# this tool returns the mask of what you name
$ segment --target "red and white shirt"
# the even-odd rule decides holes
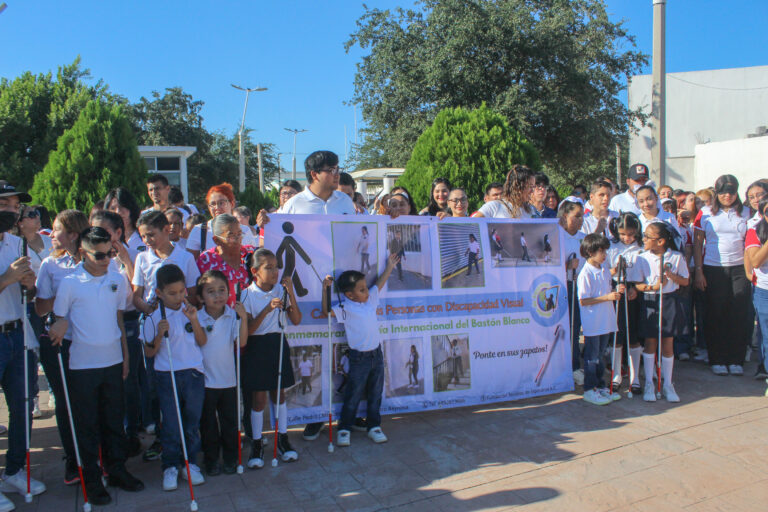
[[[758,268],[753,268],[753,283],[759,288],[768,290],[768,261],[766,261]],[[756,228],[752,228],[747,231],[745,239],[745,250],[754,247],[759,249],[764,244],[761,244],[756,232]]]

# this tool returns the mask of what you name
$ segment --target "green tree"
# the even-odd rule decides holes
[[[421,0],[413,10],[366,9],[346,45],[347,50],[356,45],[367,52],[357,66],[353,102],[360,105],[366,122],[365,141],[356,151],[357,160],[379,165],[401,167],[409,158],[416,140],[442,109],[454,107],[476,108],[483,102],[501,114],[537,148],[551,169],[576,168],[588,162],[612,157],[615,144],[626,138],[627,127],[642,114],[628,110],[616,96],[624,88],[623,79],[639,71],[648,58],[635,50],[634,40],[619,23],[610,22],[602,0]]]
[[[142,197],[146,190],[145,185],[147,174],[145,165],[138,151],[132,125],[120,105],[111,105],[98,100],[92,100],[87,103],[72,127],[64,132],[57,142],[57,149],[51,153],[44,169],[35,176],[34,184],[30,192],[34,199],[55,212],[70,208],[89,211],[94,203],[104,198],[109,190],[118,186],[127,188],[138,197]]]
[[[541,164],[536,150],[521,134],[510,127],[504,116],[492,111],[483,103],[479,108],[471,111],[460,107],[446,109],[439,113],[431,127],[427,128],[418,139],[404,173],[397,182],[411,192],[417,205],[425,206],[428,202],[432,181],[438,177],[448,178],[453,186],[464,188],[469,199],[471,208],[479,208],[487,184],[494,181],[504,181],[507,173],[513,164],[524,164],[538,170]]]
[[[0,176],[22,189],[28,190],[32,186],[35,175],[43,169],[48,160],[49,153],[56,148],[58,138],[75,123],[81,111],[91,99],[104,98],[114,102],[125,102],[124,98],[110,94],[106,85],[101,80],[92,85],[86,83],[91,77],[89,69],[81,69],[79,56],[71,65],[59,67],[55,77],[50,72],[36,75],[28,71],[13,80],[3,78],[0,82]]]

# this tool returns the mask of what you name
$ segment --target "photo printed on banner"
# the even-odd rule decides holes
[[[443,288],[472,288],[485,286],[483,253],[480,238],[480,228],[478,223],[453,223],[445,222],[437,225],[440,249],[441,283]]]
[[[378,274],[378,242],[377,233],[378,225],[374,222],[332,222],[331,226],[333,250],[333,258],[334,278],[338,278],[344,271],[354,270],[363,273],[366,277],[366,282],[369,287],[376,281]]]
[[[491,265],[495,268],[534,266],[556,266],[560,264],[560,255],[558,225],[554,223],[542,223],[506,222],[504,223],[488,223],[487,227],[491,250]]]
[[[295,385],[286,391],[286,397],[289,407],[312,407],[322,405],[322,345],[306,345],[290,347],[290,356],[296,383]]]
[[[431,289],[432,285],[432,265],[430,241],[428,230],[429,226],[424,224],[388,224],[387,229],[387,255],[397,254],[400,259],[387,282],[388,291],[397,291]]]
[[[422,337],[401,339],[387,340],[383,343],[385,366],[385,397],[390,398],[417,395],[423,395],[425,390],[425,377],[422,359],[424,352],[424,341]]]
[[[469,334],[433,335],[431,339],[433,386],[435,392],[453,391],[471,389],[471,379]]]

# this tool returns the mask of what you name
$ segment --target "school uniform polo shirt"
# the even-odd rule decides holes
[[[6,287],[0,294],[0,325],[21,319],[23,315],[21,300],[21,287],[20,283],[15,283]],[[0,274],[7,272],[11,264],[21,257],[22,249],[22,243],[20,238],[6,232],[0,242]]]
[[[486,202],[478,211],[485,217],[490,218],[518,218],[523,219],[533,218],[534,216],[532,212],[534,208],[526,204],[524,208],[516,208],[507,201],[502,199]],[[517,214],[517,217],[514,216],[513,213]]]
[[[179,267],[185,275],[185,286],[188,288],[195,287],[200,273],[194,258],[190,253],[178,246],[174,246],[172,251],[168,257],[164,259],[159,257],[155,251],[151,249],[138,254],[134,264],[134,272],[132,284],[138,287],[144,287],[144,300],[149,301],[155,297],[156,293],[156,277],[158,269],[164,265],[173,264]]]
[[[204,249],[201,248],[201,231],[202,229],[200,224],[194,226],[187,237],[186,248],[189,251],[198,251],[207,250],[215,247],[211,226],[211,221],[208,220],[206,234],[206,245]],[[241,246],[249,245],[258,247],[258,243],[249,226],[239,224],[243,235],[241,242]]]
[[[131,261],[135,261],[138,254],[147,250],[147,248],[142,239],[137,229],[133,233],[126,241],[125,245],[128,253],[130,257]]]
[[[156,371],[170,371],[170,363],[168,353],[168,344],[172,352],[174,370],[194,369],[204,374],[204,368],[202,352],[195,340],[191,323],[182,312],[183,304],[177,311],[166,307],[166,318],[169,323],[168,338],[163,338],[160,342],[160,347],[155,357],[154,367]],[[144,320],[144,337],[145,343],[151,344],[156,336],[158,323],[162,320],[162,309],[158,308]]]
[[[569,281],[572,281],[571,276],[577,276],[583,267],[586,260],[581,256],[580,251],[581,242],[586,235],[582,232],[578,231],[573,235],[571,235],[560,226],[560,230],[562,231],[564,240],[565,258],[563,265],[567,264],[568,259],[573,255],[578,259],[579,264],[575,271],[569,270],[571,269],[566,270],[566,276]],[[575,281],[576,277],[573,278]]]
[[[258,287],[254,281],[241,295],[241,300],[246,311],[252,318],[256,318],[274,298],[282,299],[283,293],[283,288],[279,285],[275,285],[270,291],[265,291]],[[268,313],[252,335],[260,335],[277,332],[281,331],[278,320],[279,310],[275,309]]]
[[[660,270],[660,256],[654,254],[649,251],[644,251],[638,256],[636,265],[643,278],[643,282],[650,285],[658,283]],[[664,255],[664,263],[665,269],[668,265],[671,272],[685,278],[689,277],[688,267],[681,253],[667,249]],[[662,292],[665,294],[674,292],[679,289],[679,285],[671,280],[667,280],[663,287]],[[657,294],[659,291],[650,291],[645,294]]]
[[[289,199],[277,212],[281,214],[339,214],[356,215],[356,210],[354,204],[348,195],[336,190],[331,195],[328,200],[324,200],[315,195],[307,186],[303,191]]]
[[[597,336],[617,331],[616,315],[612,301],[607,301],[587,306],[580,303],[581,321],[583,331],[585,336]],[[612,279],[609,271],[602,267],[596,267],[587,262],[577,277],[578,299],[595,298],[608,294],[612,291]]]
[[[641,282],[643,279],[643,275],[637,262],[637,258],[643,249],[636,244],[626,245],[620,242],[612,242],[610,247],[607,252],[607,256],[605,261],[603,267],[610,270],[617,267],[619,261],[619,257],[623,256],[627,265],[627,282],[632,283]],[[616,275],[614,279],[619,278]]]
[[[694,229],[705,232],[706,248],[703,265],[727,267],[741,265],[744,261],[744,245],[747,228],[747,222],[750,216],[748,208],[744,207],[741,214],[737,213],[736,209],[732,208],[727,211],[721,209],[714,216],[710,208],[701,209],[701,215],[694,224]]]
[[[649,219],[644,215],[642,213],[638,216],[641,223],[643,233],[645,233],[646,228],[652,223],[657,222],[662,222],[668,225],[669,227],[674,229],[673,233],[675,232],[680,233],[681,238],[683,235],[679,229],[679,225],[674,215],[669,212],[660,209],[656,217]]]
[[[57,291],[62,280],[67,276],[73,273],[77,267],[78,263],[67,253],[59,257],[49,256],[42,261],[36,280],[36,287],[37,291],[36,296],[39,299],[54,299]],[[72,339],[72,326],[70,324],[64,338],[70,340]]]
[[[201,347],[205,372],[205,387],[217,389],[236,387],[235,347],[240,327],[240,322],[234,309],[225,305],[224,312],[219,318],[214,319],[204,308],[198,311],[198,319],[207,336],[207,343]]]
[[[360,351],[371,351],[380,346],[380,339],[376,311],[379,304],[379,288],[375,285],[369,289],[369,297],[365,303],[359,303],[345,298],[341,304],[331,307],[337,321],[345,326],[346,336],[350,348]]]
[[[641,211],[637,204],[636,197],[626,190],[624,193],[618,194],[612,198],[609,204],[609,209],[620,213],[625,212],[631,212],[640,215]]]
[[[584,216],[582,228],[579,230],[585,234],[590,234],[595,233],[598,224],[600,219],[590,213]],[[619,216],[619,214],[612,210],[608,210],[608,218],[603,235],[609,238],[611,237],[609,226],[611,219]]]
[[[118,272],[108,270],[103,276],[94,276],[87,271],[81,262],[73,272],[62,279],[56,294],[53,310],[56,317],[64,317],[68,319],[72,334],[69,360],[70,368],[76,370],[108,367],[121,363],[123,359],[121,340],[121,332],[117,319],[117,312],[125,310],[128,297],[128,287],[124,277]]]

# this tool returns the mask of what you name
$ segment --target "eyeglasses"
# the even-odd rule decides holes
[[[208,207],[211,208],[221,208],[231,203],[228,199],[220,199],[222,200],[214,201],[208,203]]]
[[[642,237],[643,240],[658,240],[661,238],[659,237],[651,237],[647,235],[643,234]]]
[[[291,197],[297,194],[298,193],[294,190],[289,190],[291,191],[281,191],[279,194],[280,197]]]
[[[458,203],[463,203],[468,201],[467,197],[463,197],[459,198],[450,199],[446,202],[457,204]]]
[[[326,172],[330,173],[334,175],[338,175],[340,172],[340,170],[338,166],[333,166],[335,167],[327,168],[323,168],[315,172]]]
[[[389,206],[394,208],[407,206],[408,204],[407,202],[395,200],[390,200],[388,203]]]
[[[104,260],[106,258],[114,258],[117,253],[114,249],[107,252],[93,251],[85,250],[88,254],[92,255],[95,260],[100,261]]]
[[[227,237],[217,236],[216,237],[222,240],[224,240],[228,242],[233,242],[239,240],[243,238],[243,234],[244,233],[240,232],[239,233],[229,234]]]
[[[37,210],[32,209],[27,211],[22,215],[22,218],[28,218],[32,219],[37,218],[41,215],[40,214]]]

